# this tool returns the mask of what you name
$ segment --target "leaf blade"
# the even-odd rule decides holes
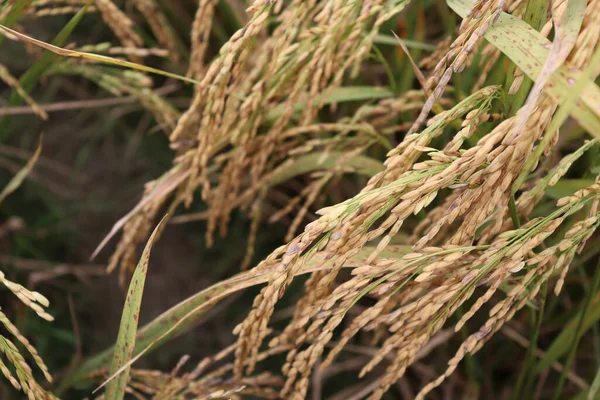
[[[18,189],[23,182],[30,173],[37,161],[41,153],[42,147],[42,137],[41,135],[36,151],[26,164],[9,182],[4,188],[0,194],[0,204],[11,194]]]
[[[57,45],[47,43],[24,34],[4,26],[0,25],[0,30],[1,30],[15,36],[25,42],[33,44],[55,54],[62,56],[76,58],[81,58],[93,61],[120,66],[136,70],[160,75],[190,83],[197,84],[201,84],[197,80],[173,73],[150,67],[141,64],[92,53],[71,50],[63,48]]]
[[[272,175],[268,182],[270,186],[274,186],[290,179],[296,176],[320,170],[327,170],[335,167],[346,153],[337,151],[322,152],[313,152],[303,155],[292,160]],[[384,165],[379,161],[367,156],[361,155],[356,155],[345,160],[341,163],[340,167],[345,168],[350,168],[360,175],[371,177],[384,170]]]
[[[129,376],[129,368],[127,365],[132,356],[135,345],[139,316],[147,272],[150,254],[156,235],[165,219],[166,215],[155,228],[148,241],[132,277],[129,287],[123,311],[117,340],[110,370],[110,378],[101,385],[97,390],[106,385],[107,385],[105,398],[119,400],[123,398],[125,393]]]

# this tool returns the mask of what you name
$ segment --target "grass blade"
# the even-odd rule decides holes
[[[160,75],[194,84],[199,84],[200,82],[191,78],[150,67],[132,62],[101,55],[90,53],[65,49],[58,46],[41,41],[1,25],[0,26],[0,30],[13,35],[25,42],[38,46],[58,55],[67,57],[80,58],[103,63],[116,65],[144,72]]]
[[[318,98],[316,102],[325,105],[336,103],[366,100],[375,100],[394,97],[395,93],[388,87],[369,86],[348,86],[344,87],[338,87],[331,90],[325,98]],[[284,107],[281,105],[270,110],[267,114],[267,118],[270,120],[274,120],[282,115]],[[294,111],[301,111],[304,106],[302,103],[294,104]]]
[[[319,170],[328,170],[336,166],[340,159],[347,153],[334,151],[327,152],[315,152],[303,155],[280,167],[278,172],[276,172],[269,178],[269,185],[272,186],[282,183],[296,176],[301,175]],[[371,177],[382,171],[384,167],[383,163],[367,156],[358,155],[347,159],[339,166],[345,169],[350,169],[361,175]]]
[[[24,167],[16,174],[2,191],[0,194],[0,204],[12,193],[19,188],[19,187],[32,170],[39,157],[41,153],[42,147],[42,138],[41,136],[39,142],[35,152]]]
[[[577,191],[586,188],[594,183],[594,179],[561,179],[553,186],[546,189],[547,196],[553,199],[559,199]]]
[[[406,39],[402,39],[403,43],[409,48],[412,48],[422,50],[431,51],[435,50],[436,46],[431,44],[424,43],[417,41]],[[391,35],[382,34],[378,34],[375,36],[374,43],[377,44],[393,46],[398,46],[400,45],[395,37]]]
[[[135,345],[139,315],[147,272],[150,254],[155,237],[162,223],[166,217],[157,225],[149,239],[136,268],[131,280],[124,306],[117,340],[110,370],[110,378],[101,385],[97,390],[106,385],[107,386],[105,398],[119,400],[123,398],[129,377],[129,370],[128,363],[131,358]]]

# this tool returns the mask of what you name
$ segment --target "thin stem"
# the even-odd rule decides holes
[[[465,356],[466,371],[469,383],[475,388],[478,384],[476,370],[475,361],[472,354],[468,353]],[[466,325],[463,325],[460,331],[461,336],[463,341],[467,340],[469,333]],[[459,307],[457,310],[457,316],[459,319],[463,317],[464,313],[463,308]]]
[[[535,375],[531,373],[533,369],[536,358],[537,347],[537,343],[543,319],[547,292],[547,282],[544,282],[541,287],[541,296],[539,308],[539,313],[536,313],[535,309],[530,309],[531,327],[531,336],[529,340],[529,345],[517,382],[512,398],[516,400],[526,398],[530,391]]]
[[[535,375],[533,372],[536,360],[537,344],[544,317],[545,305],[547,297],[547,290],[548,284],[546,280],[541,287],[541,293],[537,323],[534,331],[530,340],[530,345],[526,360],[526,370],[529,373],[524,387],[524,396],[521,398],[531,398],[530,395],[534,385]]]
[[[510,197],[508,206],[509,208],[510,214],[513,224],[516,229],[520,228],[521,226],[515,201],[514,193],[512,193]]]
[[[535,335],[535,330],[532,330],[532,337],[529,342],[529,344],[525,358],[519,374],[515,388],[513,392],[512,399],[517,400],[523,398],[522,395],[523,388],[526,381],[530,375],[529,364],[529,360],[532,353],[535,358],[535,352],[536,346],[532,340]],[[529,310],[530,320],[531,326],[532,328],[536,326],[536,312],[533,308]]]

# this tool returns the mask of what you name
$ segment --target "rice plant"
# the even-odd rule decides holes
[[[135,192],[136,204],[94,237],[97,246],[90,256],[117,279],[125,295],[119,326],[112,347],[95,354],[77,354],[69,365],[55,363],[60,371],[50,371],[39,352],[7,313],[0,312],[7,335],[0,336],[0,369],[11,386],[33,399],[74,398],[200,399],[241,398],[296,399],[423,399],[428,398],[595,399],[600,385],[598,226],[600,222],[600,87],[600,0],[429,0],[286,0],[179,0],[16,0],[0,2],[0,78],[4,83],[0,105],[0,166],[11,172],[0,198],[27,201],[26,190],[61,192],[44,171],[60,169],[45,156],[44,140],[18,164],[11,160],[33,145],[19,136],[23,130],[38,138],[66,108],[89,109],[95,121],[105,119],[102,107],[123,104],[135,106],[141,133],[127,136],[115,146],[126,149],[154,135],[161,137],[150,159],[166,156],[170,164],[144,174],[153,177]],[[181,225],[204,236],[202,247],[220,247],[219,258],[235,254],[238,271],[222,275],[200,290],[148,321],[140,321],[140,311],[150,295],[146,284],[152,279],[151,250]],[[228,344],[201,359],[163,349],[200,324],[211,309],[233,309],[237,325]],[[0,274],[3,285],[43,320],[53,320],[47,297]],[[22,210],[14,206],[1,214],[0,240],[18,238]],[[162,351],[181,360],[165,371],[143,363],[143,356]],[[3,270],[25,260],[10,245],[1,247]],[[75,176],[75,167],[62,172],[75,188],[102,187],[102,182],[87,186]],[[128,128],[133,118],[123,113],[110,122]],[[91,153],[87,144],[75,149],[77,161]],[[22,113],[44,121],[44,125],[24,123]],[[100,125],[93,125],[90,142],[103,135]],[[252,303],[234,301],[243,292],[255,297]],[[181,256],[175,247],[164,250],[171,261]],[[183,257],[192,260],[202,252],[195,248]],[[208,331],[215,338],[228,336],[229,332]],[[78,100],[51,103],[53,96]],[[112,188],[109,197],[131,188]],[[27,59],[15,62],[12,51]]]

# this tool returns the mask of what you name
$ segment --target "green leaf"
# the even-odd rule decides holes
[[[97,390],[107,384],[105,398],[113,400],[121,400],[124,396],[129,377],[129,365],[128,363],[132,356],[136,340],[139,315],[147,272],[150,254],[155,237],[160,227],[166,216],[156,227],[150,237],[135,270],[130,283],[123,311],[117,340],[110,370],[110,377]]]
[[[535,81],[542,71],[542,67],[550,52],[551,42],[537,31],[533,29],[525,22],[518,18],[503,12],[497,20],[487,31],[485,35],[486,39],[505,54],[509,58],[528,76]],[[559,103],[563,103],[573,88],[578,79],[585,79],[582,83],[582,92],[571,112],[571,116],[592,135],[600,138],[600,88],[590,79],[573,72],[563,65],[549,78],[545,88],[547,93]],[[471,4],[470,0],[447,0],[448,5],[456,12],[463,17],[467,14]]]
[[[323,104],[329,104],[341,102],[380,99],[392,97],[395,95],[388,87],[364,86],[348,86],[346,87],[340,87],[333,90],[330,93],[325,99]]]
[[[284,164],[269,178],[269,185],[274,186],[290,179],[293,177],[311,172],[323,170],[328,170],[338,165],[340,159],[347,155],[346,153],[337,151],[330,151],[328,152],[316,152],[303,155]],[[384,165],[379,161],[366,156],[358,155],[341,162],[340,167],[353,170],[358,174],[370,177],[380,172],[384,169]]]
[[[28,160],[27,164],[16,174],[2,191],[0,194],[0,204],[11,194],[20,187],[22,183],[29,174],[33,168],[39,157],[41,153],[42,147],[42,138],[41,136],[36,150],[32,157]]]
[[[431,51],[435,50],[436,46],[434,45],[424,43],[412,40],[406,39],[402,39],[403,43],[409,48]],[[391,35],[381,34],[377,34],[374,39],[374,43],[377,44],[387,45],[394,46],[400,46],[397,39]]]
[[[325,105],[337,103],[366,100],[375,100],[394,97],[394,93],[391,89],[386,87],[366,86],[349,86],[345,87],[340,87],[332,89],[326,97],[317,99],[316,104],[321,103]],[[274,108],[268,112],[267,117],[270,121],[276,119],[283,114],[283,105],[279,106]],[[299,111],[303,109],[304,104],[300,103],[294,106],[294,111]]]
[[[575,192],[590,186],[594,184],[594,179],[561,179],[553,186],[547,188],[546,192],[548,196],[555,199],[559,199],[563,197],[572,195]]]

